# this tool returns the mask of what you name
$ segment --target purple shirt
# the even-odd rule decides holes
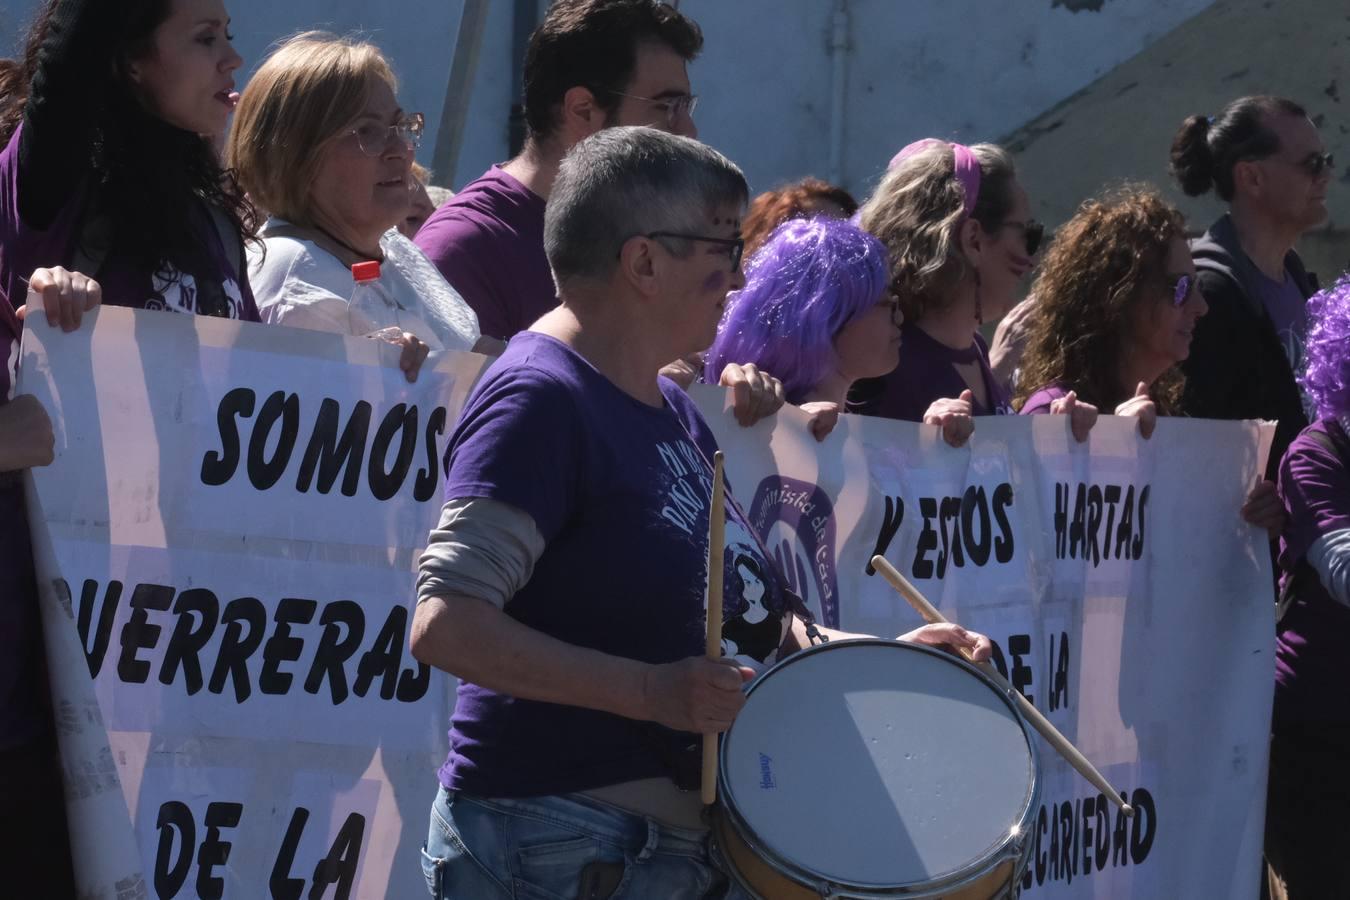
[[[0,750],[13,748],[36,738],[44,726],[45,674],[42,665],[42,638],[39,621],[34,567],[22,483],[15,473],[0,473]],[[7,403],[15,374],[11,366],[16,362],[20,324],[10,303],[0,291],[0,407]]]
[[[1299,597],[1282,619],[1277,639],[1274,729],[1276,733],[1328,725],[1350,728],[1350,685],[1347,681],[1346,646],[1350,638],[1350,609],[1335,601],[1315,576],[1301,586]],[[1342,459],[1350,459],[1350,440],[1338,422],[1322,419],[1309,426],[1292,442],[1280,465],[1279,490],[1289,518],[1281,539],[1279,560],[1283,585],[1317,539],[1330,531],[1350,528],[1350,473]],[[1329,436],[1340,455],[1309,435],[1317,431]]]
[[[557,306],[556,289],[543,246],[545,200],[495,165],[436,210],[416,235],[415,241],[477,314],[482,335],[508,340],[529,327],[535,320]]]
[[[713,438],[693,403],[674,383],[661,378],[664,407],[650,407],[622,391],[570,348],[537,332],[518,334],[474,389],[458,421],[447,451],[446,500],[485,496],[531,514],[547,545],[526,585],[505,604],[505,612],[525,625],[569,643],[649,663],[670,663],[705,652],[705,581]],[[450,753],[438,776],[445,787],[480,796],[534,796],[573,792],[641,778],[698,772],[699,737],[581,707],[522,700],[461,680],[449,735]],[[728,492],[724,600],[727,637],[738,641],[741,658],[771,657],[781,640],[787,599],[778,574]],[[779,628],[764,628],[765,619],[779,619]]]
[[[261,321],[245,273],[237,270],[237,260],[243,252],[227,251],[207,209],[199,206],[184,227],[193,229],[206,253],[207,269],[191,274],[183,273],[174,281],[113,256],[101,260],[97,272],[84,272],[100,281],[103,304],[194,313],[199,310],[199,297],[222,295],[231,318]],[[19,214],[19,194],[22,189],[18,158],[22,124],[0,154],[0,288],[19,304],[28,293],[23,281],[38,267],[73,266],[76,245],[89,203],[91,179],[86,177],[52,224],[44,230],[30,227]]]
[[[1257,270],[1253,286],[1271,320],[1278,338],[1293,371],[1297,375],[1305,369],[1305,357],[1304,350],[1307,327],[1306,301],[1294,278],[1286,271],[1282,281],[1276,282]],[[1305,396],[1304,408],[1311,407]]]
[[[1056,384],[1052,384],[1038,389],[1027,398],[1020,411],[1021,415],[1048,414],[1051,410],[1051,405],[1054,401],[1065,397],[1068,393],[1068,389]]]
[[[987,407],[976,400],[971,405],[975,416],[1012,414],[1008,391],[992,370],[985,341],[977,332],[970,347],[958,351],[940,343],[916,325],[907,322],[903,325],[899,364],[890,374],[882,378],[879,396],[863,400],[855,406],[857,412],[919,423],[932,402],[944,398],[956,398],[969,387],[954,365],[978,363],[989,401]]]

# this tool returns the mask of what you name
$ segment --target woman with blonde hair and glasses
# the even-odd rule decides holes
[[[986,344],[977,330],[981,323],[1002,317],[1015,300],[1018,283],[1031,269],[1044,229],[1030,217],[1029,198],[1017,179],[1010,155],[996,145],[980,144],[971,147],[927,138],[905,147],[895,156],[883,181],[860,211],[860,226],[881,240],[889,252],[890,289],[898,298],[906,321],[902,332],[905,349],[896,368],[882,379],[863,385],[852,395],[859,412],[918,422],[932,401],[968,392],[974,415],[1011,413],[1007,391],[991,371]]]
[[[404,370],[412,377],[429,349],[474,349],[480,338],[476,316],[419,249],[396,230],[411,206],[413,154],[423,130],[422,114],[405,112],[397,102],[397,82],[385,58],[374,45],[311,31],[289,39],[267,58],[242,94],[227,147],[227,160],[252,200],[271,214],[262,231],[265,246],[250,253],[250,277],[264,322],[348,334],[368,334],[391,322],[401,334]],[[352,265],[378,261],[380,295],[387,308],[374,311],[348,308],[354,287]]]

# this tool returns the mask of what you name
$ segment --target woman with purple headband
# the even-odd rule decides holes
[[[1331,289],[1312,296],[1307,306],[1306,370],[1299,383],[1316,408],[1317,419],[1294,439],[1279,466],[1279,491],[1289,517],[1279,546],[1282,585],[1276,654],[1276,679],[1266,832],[1266,854],[1273,878],[1283,882],[1287,898],[1350,897],[1350,870],[1343,857],[1350,840],[1350,691],[1346,685],[1345,646],[1350,637],[1350,278],[1347,274]]]
[[[813,414],[812,430],[820,440],[833,428],[851,385],[857,380],[885,375],[896,367],[901,343],[902,318],[898,302],[887,290],[888,272],[885,249],[877,239],[844,220],[822,217],[790,220],[778,226],[747,265],[745,288],[730,297],[715,341],[707,356],[704,380],[714,384],[726,364],[750,364],[780,376],[787,402],[802,406]],[[938,399],[925,409],[920,421],[942,427],[947,443],[960,447],[972,433],[970,390],[957,399]]]
[[[890,288],[898,298],[906,321],[902,331],[906,349],[897,367],[880,381],[860,386],[853,399],[859,412],[919,422],[930,402],[970,390],[974,415],[1011,413],[1007,391],[990,367],[987,346],[977,330],[981,323],[1001,317],[1014,302],[1019,281],[1029,272],[1044,231],[1031,217],[1028,196],[1017,180],[1010,155],[995,145],[981,144],[971,147],[929,139],[906,146],[892,161],[885,178],[860,212],[860,226],[880,239],[889,251]]]

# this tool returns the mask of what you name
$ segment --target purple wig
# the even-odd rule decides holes
[[[752,364],[782,380],[788,402],[798,403],[825,378],[836,362],[833,340],[850,321],[877,305],[888,283],[886,251],[877,239],[846,221],[822,217],[790,220],[779,226],[748,263],[745,288],[730,296],[715,341],[706,358],[704,381],[715,384],[727,363]]]
[[[1300,384],[1314,403],[1320,419],[1350,414],[1350,273],[1342,275],[1332,288],[1320,292],[1309,299],[1307,306],[1309,326],[1305,345],[1306,371],[1299,377]]]

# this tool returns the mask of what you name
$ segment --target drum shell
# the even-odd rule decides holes
[[[874,639],[831,642],[808,648],[782,661],[759,676],[746,692],[749,699],[759,686],[787,666],[812,654],[845,651],[849,646],[878,645],[931,654],[981,682],[995,696],[1000,699],[1025,736],[1032,774],[1026,802],[1002,845],[940,878],[894,885],[851,884],[829,879],[778,855],[761,841],[730,800],[734,795],[728,777],[726,740],[719,751],[719,801],[712,816],[712,837],[730,874],[747,890],[760,897],[787,900],[818,900],[823,897],[854,898],[909,898],[913,900],[1000,900],[1017,896],[1031,854],[1031,824],[1039,806],[1041,782],[1035,742],[1016,704],[976,667],[942,651],[916,644]]]

